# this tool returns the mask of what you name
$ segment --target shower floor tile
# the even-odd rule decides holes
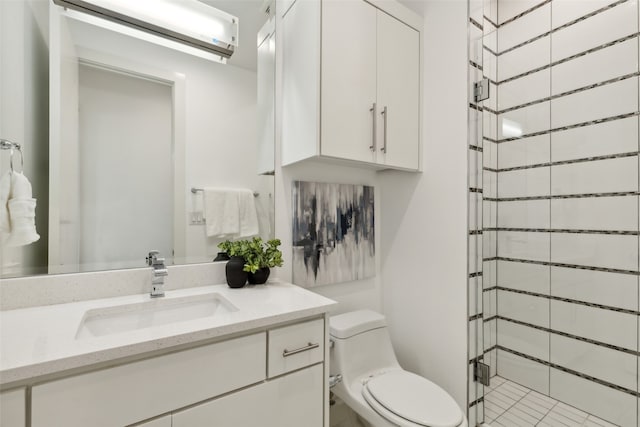
[[[491,380],[491,386],[485,388],[484,410],[485,416],[485,423],[493,427],[577,427],[581,426],[594,427],[615,427],[615,425],[561,402],[498,376],[493,376]]]

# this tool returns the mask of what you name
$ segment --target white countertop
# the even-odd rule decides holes
[[[196,342],[320,314],[327,312],[336,303],[329,299],[291,284],[271,282],[266,285],[249,286],[239,289],[232,289],[226,285],[215,285],[167,291],[163,300],[193,295],[220,294],[239,309],[230,313],[164,325],[95,337],[75,338],[86,310],[149,301],[149,294],[133,295],[11,310],[0,311],[0,386],[6,386],[47,375],[153,351]]]

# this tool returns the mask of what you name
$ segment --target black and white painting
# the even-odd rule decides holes
[[[375,276],[374,194],[374,188],[370,186],[294,181],[293,186],[293,283],[304,286],[313,286],[358,280]]]

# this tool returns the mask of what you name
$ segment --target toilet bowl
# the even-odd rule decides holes
[[[340,375],[342,380],[332,388],[332,391],[359,415],[374,427],[467,427],[467,420],[460,408],[450,395],[437,385],[423,377],[404,370],[398,363],[392,347],[384,316],[371,310],[361,310],[330,317],[330,337],[332,344],[330,363],[330,372],[332,376]]]

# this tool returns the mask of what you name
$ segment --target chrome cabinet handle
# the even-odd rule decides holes
[[[381,148],[381,152],[386,153],[387,145],[387,118],[388,116],[387,111],[387,107],[386,105],[381,113],[381,114],[384,118],[383,123],[384,128],[383,137],[383,147]]]
[[[314,349],[319,347],[319,343],[310,343],[309,341],[308,345],[297,349],[291,350],[290,351],[286,349],[283,352],[283,357],[286,357],[291,356],[296,354]]]
[[[373,120],[372,129],[373,133],[372,138],[372,145],[369,146],[369,149],[374,153],[377,147],[377,104],[374,102],[372,106],[369,111],[370,111],[374,114],[372,114]]]

